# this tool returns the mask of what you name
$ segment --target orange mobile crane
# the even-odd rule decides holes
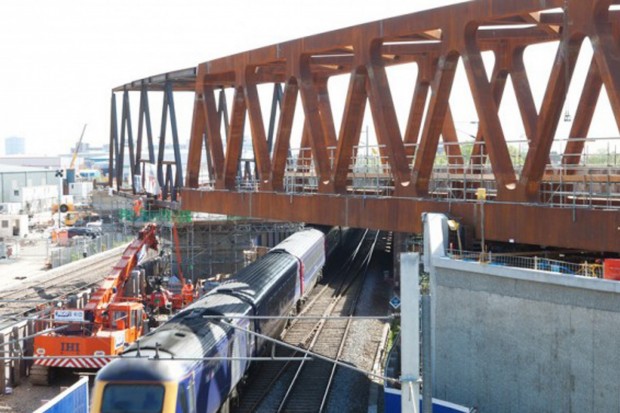
[[[184,278],[181,265],[182,259],[179,238],[176,224],[172,224],[172,232],[174,239],[177,267],[177,272],[176,276],[180,282],[174,290],[171,284],[165,285],[161,279],[154,282],[152,294],[146,296],[146,303],[148,307],[152,312],[157,314],[164,313],[172,313],[177,311],[192,303],[195,297],[196,292],[191,281]]]
[[[39,385],[49,385],[55,368],[85,369],[97,369],[102,367],[123,350],[126,345],[135,341],[146,332],[147,327],[143,293],[144,274],[135,270],[141,258],[146,255],[146,250],[151,249],[157,251],[158,243],[156,236],[157,228],[156,224],[147,224],[139,233],[137,238],[126,248],[121,258],[90,299],[83,309],[70,305],[50,310],[51,319],[41,320],[39,328],[42,333],[34,337],[35,360],[30,371],[30,382]]]

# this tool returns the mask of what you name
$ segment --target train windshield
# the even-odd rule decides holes
[[[164,397],[164,387],[161,385],[137,384],[107,384],[104,389],[101,409],[101,413],[162,413]]]

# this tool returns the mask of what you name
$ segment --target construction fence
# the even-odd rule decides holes
[[[123,232],[106,233],[94,238],[84,237],[72,239],[72,245],[54,248],[49,248],[48,267],[55,268],[95,254],[106,251],[123,244],[129,242],[135,238],[135,233],[127,233]]]
[[[120,222],[145,223],[151,222],[162,223],[168,223],[172,222],[179,223],[188,223],[192,222],[192,215],[191,211],[166,209],[150,210],[144,210],[137,212],[132,209],[124,208],[118,210],[118,217]]]
[[[575,275],[598,278],[603,278],[603,264],[596,262],[589,262],[585,261],[581,263],[570,262],[551,259],[534,256],[523,256],[511,254],[498,254],[490,252],[483,253],[479,252],[460,251],[451,248],[448,252],[448,256],[453,259],[468,261],[477,261],[491,265],[496,265],[530,269],[541,271],[546,271],[568,275]]]

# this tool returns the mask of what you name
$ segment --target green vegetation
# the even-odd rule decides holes
[[[426,295],[430,294],[430,274],[426,272],[423,271],[422,265],[420,265],[420,271],[419,275],[420,283],[420,294],[422,295]]]
[[[391,349],[394,342],[398,336],[400,332],[400,320],[398,317],[397,319],[393,319],[391,323],[390,324],[390,330],[385,348],[388,352],[390,348]]]

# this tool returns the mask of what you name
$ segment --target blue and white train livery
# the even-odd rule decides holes
[[[237,385],[246,373],[250,363],[247,358],[261,354],[267,346],[267,340],[248,333],[247,329],[274,338],[280,335],[287,321],[276,316],[288,315],[317,282],[326,259],[326,251],[332,251],[334,242],[340,242],[340,234],[332,231],[327,235],[316,229],[307,229],[289,237],[258,260],[238,272],[232,280],[216,288],[130,347],[122,354],[122,358],[111,362],[97,374],[94,388],[92,413],[164,413],[227,412],[230,399],[235,395]],[[238,328],[218,322],[217,315]],[[248,319],[243,316],[261,316],[261,319]]]

